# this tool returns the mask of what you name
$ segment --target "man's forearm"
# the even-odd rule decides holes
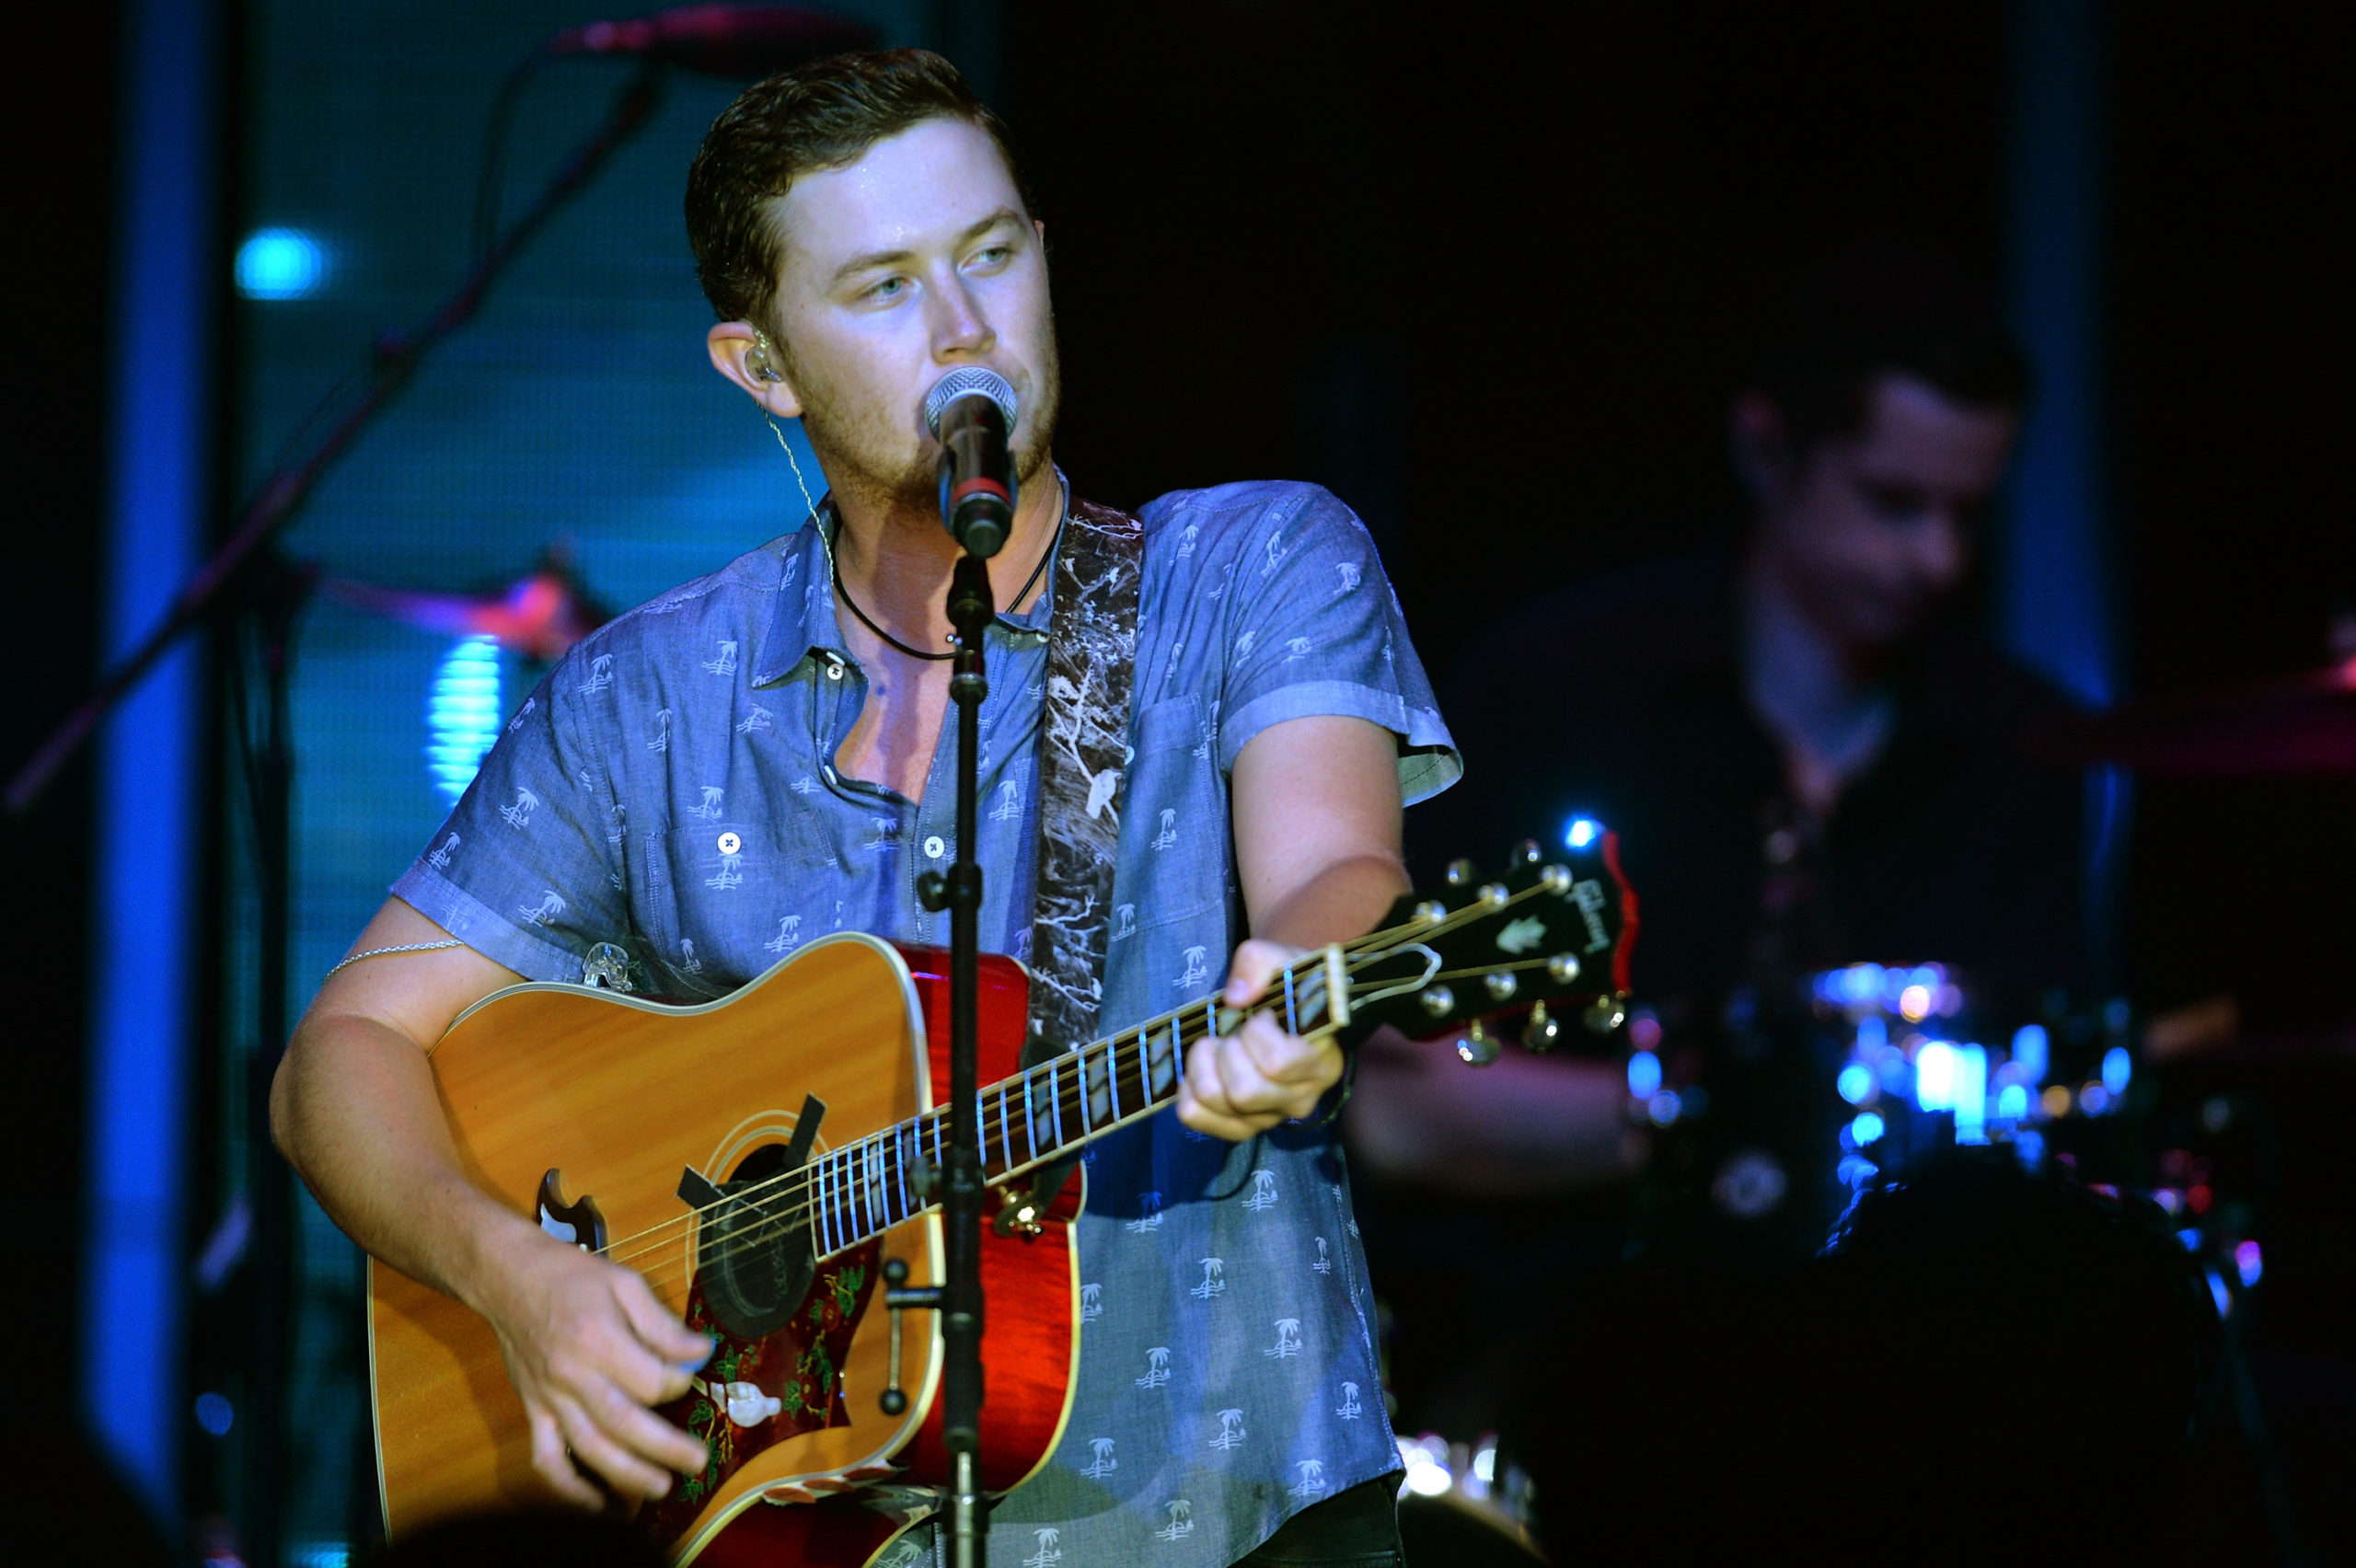
[[[1253,936],[1306,950],[1352,939],[1366,933],[1410,887],[1403,864],[1396,855],[1370,852],[1334,861],[1268,911],[1253,928]]]
[[[350,1014],[307,1019],[298,1031],[271,1089],[272,1137],[334,1222],[371,1254],[400,1271],[476,1306],[481,1260],[531,1228],[528,1220],[500,1204],[468,1180],[448,1131],[424,1052],[391,1026]]]

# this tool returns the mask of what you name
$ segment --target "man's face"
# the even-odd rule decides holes
[[[1029,481],[1046,457],[1059,399],[1059,378],[1044,247],[1000,156],[985,131],[962,121],[934,119],[874,144],[849,167],[803,177],[778,203],[784,257],[776,305],[783,371],[814,447],[837,485],[930,505],[940,450],[925,429],[921,404],[930,386],[952,367],[978,364],[999,373],[1016,390],[1021,410],[1012,441],[1019,478]]]
[[[2003,474],[2019,425],[2015,411],[1955,403],[1914,377],[1885,375],[1871,388],[1859,432],[1817,441],[1784,481],[1764,496],[1758,541],[1762,553],[1819,623],[1847,646],[1867,651],[1900,643],[1923,628],[1940,600],[1959,583],[1969,564],[1976,516]]]

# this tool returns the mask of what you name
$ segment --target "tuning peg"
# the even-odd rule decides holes
[[[1489,1066],[1496,1060],[1501,1049],[1496,1041],[1487,1036],[1480,1021],[1474,1020],[1455,1043],[1457,1053],[1467,1065],[1478,1067]]]
[[[1435,1018],[1442,1018],[1453,1009],[1455,1002],[1451,988],[1445,985],[1432,985],[1422,992],[1419,998],[1420,1004],[1429,1015]]]
[[[1599,998],[1586,1009],[1583,1020],[1589,1031],[1600,1035],[1611,1033],[1625,1021],[1626,1012],[1623,998],[1607,996]]]
[[[1522,1034],[1522,1043],[1525,1048],[1536,1054],[1544,1054],[1559,1043],[1564,1032],[1561,1020],[1551,1014],[1544,1002],[1541,1001],[1533,1004]]]
[[[1445,877],[1449,885],[1453,888],[1462,888],[1473,884],[1479,877],[1478,868],[1468,859],[1460,858],[1451,861],[1446,869]]]
[[[1525,867],[1537,864],[1542,858],[1543,852],[1535,839],[1522,838],[1508,852],[1508,865],[1515,867]]]
[[[1519,984],[1518,976],[1511,970],[1496,970],[1484,975],[1484,986],[1492,999],[1500,1002],[1510,999],[1516,993]]]

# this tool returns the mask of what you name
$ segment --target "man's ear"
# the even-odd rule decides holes
[[[1776,502],[1790,490],[1796,464],[1781,409],[1761,391],[1747,390],[1738,393],[1729,406],[1727,427],[1729,455],[1738,478],[1756,502],[1763,505]]]
[[[768,413],[780,418],[800,418],[803,409],[775,348],[753,324],[740,320],[715,324],[707,336],[708,350],[714,368],[725,379],[746,392]]]

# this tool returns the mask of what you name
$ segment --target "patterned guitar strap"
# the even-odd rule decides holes
[[[1128,514],[1071,497],[1056,562],[1039,765],[1040,837],[1030,951],[1031,1041],[1024,1054],[1025,1066],[1093,1039],[1103,992],[1136,652],[1142,554],[1142,525]],[[1075,1161],[1065,1161],[1043,1170],[1034,1181],[1034,1202],[1040,1206],[1062,1186]]]

